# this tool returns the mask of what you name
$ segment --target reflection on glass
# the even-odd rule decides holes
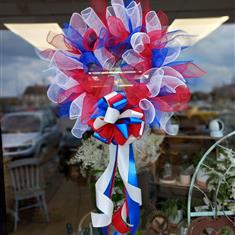
[[[33,115],[8,115],[4,117],[2,121],[2,132],[5,133],[24,133],[35,132],[39,132],[40,130],[41,125],[40,120],[37,116]]]
[[[90,190],[87,179],[82,177],[79,164],[72,166],[67,164],[77,151],[78,145],[83,143],[71,135],[71,128],[74,124],[67,119],[59,120],[59,127],[47,112],[43,117],[32,112],[26,114],[25,110],[40,110],[51,105],[46,96],[48,81],[53,79],[53,73],[49,71],[46,63],[38,58],[32,46],[21,38],[10,31],[1,30],[3,46],[0,54],[3,58],[2,65],[2,85],[0,116],[2,116],[4,164],[6,168],[12,160],[20,160],[24,158],[38,158],[43,162],[42,166],[45,180],[45,192],[51,221],[47,224],[42,224],[43,218],[38,210],[30,210],[24,214],[20,212],[20,222],[16,232],[10,234],[21,235],[35,234],[58,235],[65,234],[66,222],[72,225],[74,231],[83,216],[94,208],[92,195],[95,195]],[[195,167],[203,154],[214,141],[210,136],[209,124],[211,120],[221,118],[225,125],[224,134],[235,129],[234,117],[235,83],[235,67],[234,40],[235,24],[225,24],[206,37],[202,39],[184,52],[181,60],[185,60],[189,57],[194,59],[196,63],[208,73],[201,79],[193,79],[188,81],[192,92],[192,98],[189,105],[190,109],[176,114],[174,124],[179,126],[179,135],[172,137],[163,137],[162,150],[158,162],[161,167],[157,166],[156,175],[164,166],[164,162],[167,158],[172,166],[174,175],[182,177],[189,166]],[[5,186],[7,194],[7,207],[14,211],[14,203],[12,199],[12,184],[9,172],[5,170],[6,174],[5,181]],[[157,191],[157,197],[153,191],[154,199],[158,203],[168,195],[169,185],[158,185],[162,190]],[[184,194],[183,187],[188,192],[187,186],[179,186],[174,194]],[[61,114],[68,112],[69,106],[62,107],[67,110],[59,109]],[[149,181],[141,176],[140,178],[146,186]],[[198,32],[203,33],[201,25],[197,24]],[[142,195],[148,197],[146,189]],[[183,159],[184,154],[188,156],[187,160]],[[37,35],[30,32],[30,37]],[[159,178],[154,175],[156,183]],[[180,183],[177,178],[175,183]],[[15,231],[11,227],[10,231]]]

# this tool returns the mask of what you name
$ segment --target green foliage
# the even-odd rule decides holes
[[[112,201],[115,202],[115,206],[117,207],[118,206],[117,203],[122,201],[124,198],[124,186],[123,182],[120,177],[118,174],[115,180],[115,188],[119,190],[114,191],[116,192],[112,194]]]
[[[144,234],[139,231],[138,232],[137,230],[136,235],[142,235]]]
[[[224,227],[226,228],[222,228],[221,230],[221,234],[224,235],[233,235],[234,234],[230,228]]]
[[[204,153],[203,151],[199,151],[199,152],[193,154],[192,159],[192,164],[196,167],[201,159]]]
[[[218,207],[218,209],[224,208],[228,209],[230,207],[230,203],[229,200],[234,200],[235,196],[233,190],[232,191],[232,186],[235,182],[235,164],[234,153],[230,150],[228,150],[220,149],[218,158],[212,157],[208,158],[206,162],[205,163],[204,171],[208,174],[208,178],[206,183],[207,185],[208,191],[211,192],[212,198],[214,203],[217,203]],[[208,166],[210,167],[205,167]]]
[[[177,216],[178,210],[183,209],[184,209],[184,207],[182,203],[179,199],[173,198],[172,199],[168,199],[160,204],[162,204],[162,209],[165,214],[169,217],[171,216],[174,220]]]

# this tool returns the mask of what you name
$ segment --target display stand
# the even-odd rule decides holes
[[[232,151],[234,155],[233,157],[235,158],[235,153],[232,148],[227,148],[229,147],[223,145],[224,143],[228,143],[230,138],[235,137],[235,130],[227,135],[220,139],[208,149],[199,162],[193,175],[189,189],[188,200],[187,213],[188,217],[187,219],[189,224],[191,223],[191,219],[194,217],[205,217],[205,216],[209,217],[224,216],[228,217],[229,216],[233,216],[235,215],[235,211],[228,211],[222,210],[218,211],[217,207],[218,207],[216,203],[215,204],[211,203],[209,197],[207,196],[207,192],[196,185],[196,178],[198,173],[200,169],[205,168],[209,168],[210,170],[210,167],[205,161],[210,154],[214,151],[218,151],[220,149]],[[201,211],[193,212],[192,209],[192,201],[193,193],[194,189],[201,192],[202,195],[206,198],[207,198],[210,203],[210,207],[208,211]],[[215,196],[215,198],[217,198],[223,178],[222,180],[222,177],[218,184]],[[230,168],[228,168],[225,173],[224,178],[229,172]]]

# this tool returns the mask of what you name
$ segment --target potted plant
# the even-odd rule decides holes
[[[208,176],[209,177],[207,172],[205,168],[200,168],[196,177],[196,182],[199,187],[204,188],[206,187],[206,181],[208,180]],[[203,156],[203,152],[198,151],[200,152],[194,154],[192,159],[192,163],[195,169],[197,167],[200,161]]]
[[[183,218],[183,207],[181,201],[178,199],[168,199],[164,202],[163,203],[162,208],[163,212],[167,215],[168,218],[170,223],[175,225],[179,223]]]
[[[185,156],[183,159],[184,160],[184,164],[182,164],[181,168],[180,166],[180,170],[179,179],[181,184],[185,186],[189,185],[191,181],[191,175],[193,174],[194,170],[194,166],[191,164],[187,162],[187,158]]]
[[[208,177],[206,183],[207,188],[209,192],[211,192],[212,197],[212,201],[218,210],[228,210],[235,211],[235,155],[233,151],[229,149],[220,149],[218,154],[216,158],[207,159],[206,165],[211,167],[204,167],[204,171],[207,173]]]

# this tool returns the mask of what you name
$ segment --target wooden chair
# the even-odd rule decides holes
[[[27,209],[35,207],[39,207],[44,211],[46,222],[49,222],[48,210],[45,198],[45,192],[40,183],[40,160],[31,158],[29,159],[25,159],[13,161],[9,163],[9,169],[13,188],[15,204],[14,228],[15,232],[17,230],[17,226],[19,219],[19,210]],[[25,200],[30,199],[35,197],[38,202],[33,204],[25,206],[20,207],[19,202]]]

